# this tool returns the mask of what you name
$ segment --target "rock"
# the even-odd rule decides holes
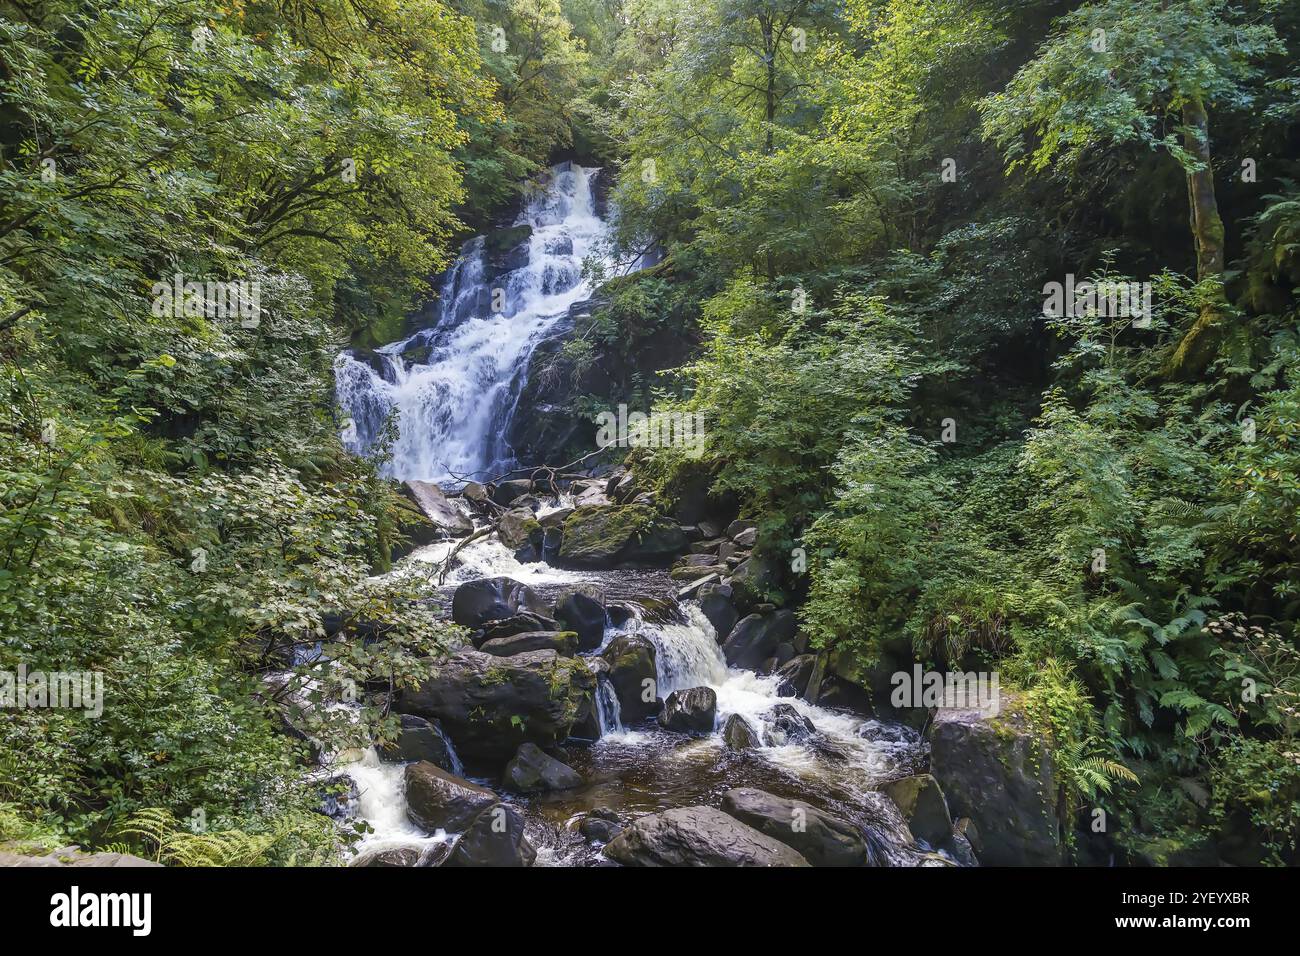
[[[537,853],[525,836],[523,816],[506,804],[496,803],[479,814],[460,838],[443,866],[450,867],[521,867],[533,865]]]
[[[816,661],[816,655],[810,654],[805,654],[790,658],[775,671],[781,682],[778,691],[779,696],[804,696],[810,680]]]
[[[446,532],[426,516],[415,503],[404,497],[394,500],[394,509],[396,513],[395,524],[401,540],[393,543],[390,549],[390,556],[394,561],[411,553],[419,548],[429,545],[446,537]]]
[[[740,549],[751,549],[755,546],[757,539],[757,528],[750,527],[742,530],[731,538],[735,546]]]
[[[793,638],[796,627],[796,621],[793,611],[783,610],[769,615],[750,614],[738,622],[723,643],[722,650],[728,664],[735,667],[756,670],[774,653],[778,645]]]
[[[656,648],[647,638],[633,634],[624,634],[614,638],[600,655],[608,669],[608,675],[618,698],[622,720],[625,725],[641,720],[656,712]]]
[[[507,764],[503,773],[502,784],[508,790],[522,794],[568,789],[582,785],[582,779],[572,768],[542,752],[534,743],[522,744],[513,759]]]
[[[529,611],[522,611],[510,617],[488,622],[484,627],[482,634],[477,643],[481,644],[485,641],[512,636],[523,633],[541,631],[557,631],[561,629],[558,622],[551,618]]]
[[[405,779],[408,817],[420,827],[430,832],[440,829],[450,832],[462,832],[482,810],[495,803],[497,798],[493,792],[478,786],[427,761],[422,761],[406,766]]]
[[[472,520],[449,500],[438,485],[428,482],[413,480],[407,480],[402,483],[403,491],[428,519],[448,537],[459,537],[470,534],[474,529]]]
[[[660,567],[668,565],[675,556],[685,550],[687,542],[679,527],[670,520],[642,505],[621,506],[584,506],[576,508],[564,523],[564,534],[558,557],[561,562],[576,567]]]
[[[396,710],[439,720],[456,745],[460,758],[467,763],[490,763],[498,767],[511,757],[520,744],[530,741],[547,748],[565,740],[574,724],[582,721],[592,709],[595,678],[582,659],[563,657],[551,650],[532,651],[501,658],[464,647],[437,665],[435,674],[414,689],[401,691]]]
[[[484,641],[479,648],[481,652],[499,657],[508,657],[527,652],[541,650],[553,650],[563,657],[572,657],[578,652],[578,635],[572,631],[534,631]]]
[[[953,825],[943,793],[934,777],[928,774],[918,774],[888,783],[882,789],[898,807],[906,820],[913,835],[933,847],[940,847],[952,837]]]
[[[521,610],[544,614],[548,609],[544,601],[530,588],[508,577],[495,577],[470,581],[459,586],[454,593],[452,604],[452,616],[455,623],[468,627],[480,627],[488,622],[511,617]]]
[[[379,867],[383,868],[402,867],[414,867],[419,865],[422,853],[420,847],[396,847],[388,849],[370,852],[357,857],[350,865],[354,867]]]
[[[753,748],[761,745],[761,739],[749,722],[739,715],[734,713],[728,717],[722,732],[723,738],[729,748],[736,750],[741,750]]]
[[[497,522],[497,532],[499,540],[512,551],[517,551],[531,544],[539,547],[542,540],[542,527],[530,510],[514,509],[500,516]]]
[[[715,691],[708,687],[697,687],[689,689],[674,691],[666,700],[657,722],[665,729],[681,733],[696,733],[707,734],[713,731],[716,715],[717,700]]]
[[[697,594],[704,585],[718,582],[720,577],[717,573],[713,573],[700,578],[697,578],[678,590],[676,599],[680,602],[689,599]]]
[[[703,539],[720,539],[723,534],[722,528],[715,522],[705,520],[696,523]]]
[[[414,715],[404,714],[400,716],[400,730],[394,743],[377,748],[380,759],[387,762],[427,761],[444,770],[454,771],[456,762],[452,745],[439,724]]]
[[[777,569],[771,560],[754,555],[740,562],[732,572],[730,581],[734,594],[734,602],[741,613],[750,613],[757,605],[766,602],[770,593],[776,590],[778,581]]]
[[[596,809],[587,814],[579,824],[579,832],[590,842],[604,844],[614,839],[624,828],[617,815],[612,811],[604,809]]]
[[[802,801],[784,798],[754,788],[737,788],[723,795],[722,808],[725,812],[766,835],[795,849],[813,866],[864,866],[868,861],[866,842],[857,827],[847,821],[824,812]]]
[[[718,565],[678,565],[671,569],[670,576],[673,580],[686,582],[701,581],[708,579],[718,579],[727,571],[725,567]]]
[[[700,587],[697,598],[703,613],[713,626],[720,642],[724,641],[740,619],[732,600],[734,592],[729,585],[708,583]]]
[[[603,850],[608,858],[627,866],[676,867],[809,866],[808,861],[793,848],[760,832],[722,811],[711,807],[696,806],[671,809],[639,818],[621,832]]]
[[[577,635],[579,650],[592,650],[600,646],[603,639],[607,621],[607,614],[604,605],[597,599],[579,590],[573,590],[563,594],[556,603],[554,611],[556,618]]]
[[[769,746],[780,746],[791,743],[802,743],[811,740],[816,733],[816,729],[810,720],[797,711],[791,704],[779,703],[772,708],[772,721],[767,733],[767,742]]]
[[[571,507],[562,507],[536,518],[543,529],[561,529],[564,522],[571,515],[575,509]]]
[[[71,846],[48,853],[22,853],[0,850],[0,868],[56,868],[73,867],[114,868],[159,867],[163,865],[134,855],[114,852],[102,852],[88,853],[78,847]]]
[[[462,496],[467,499],[480,503],[486,503],[490,498],[487,489],[480,483],[471,481],[466,483],[462,490]]]
[[[988,866],[1034,866],[1061,865],[1063,849],[1058,822],[1058,789],[1050,754],[1042,738],[1029,727],[1020,698],[1003,690],[999,714],[989,717],[977,710],[937,709],[931,731],[931,772],[941,787],[952,815],[971,818],[977,829],[982,847],[979,861]]]
[[[737,519],[728,524],[723,533],[728,538],[734,540],[739,536],[747,532],[757,532],[757,526],[755,522],[741,519]]]
[[[532,482],[528,479],[517,479],[498,483],[492,494],[492,501],[500,506],[507,507],[517,499],[532,492]]]

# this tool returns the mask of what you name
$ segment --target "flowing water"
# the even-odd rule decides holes
[[[398,434],[384,471],[391,477],[443,482],[479,477],[509,468],[515,461],[503,437],[536,344],[552,334],[573,305],[588,298],[591,291],[583,272],[584,258],[597,256],[608,225],[597,216],[593,185],[597,170],[566,163],[552,169],[546,186],[533,192],[514,224],[532,229],[525,243],[507,254],[502,272],[490,268],[484,236],[470,241],[444,280],[431,326],[367,355],[345,351],[335,362],[337,403],[355,427],[345,429],[344,441],[352,452],[365,455],[375,447],[390,414],[397,412]]]
[[[435,576],[452,543],[434,545],[417,552],[392,573],[427,578],[429,589],[449,596],[457,584],[483,577],[508,576],[545,594],[577,582],[601,589],[607,603],[625,609],[605,634],[605,644],[621,633],[640,633],[656,646],[658,694],[704,685],[714,689],[718,700],[715,732],[695,739],[664,731],[652,719],[625,727],[611,683],[598,680],[596,702],[602,735],[596,743],[569,742],[568,760],[587,782],[580,789],[525,799],[502,795],[525,811],[530,839],[542,865],[598,864],[603,858],[575,830],[584,812],[603,807],[629,817],[674,807],[717,803],[728,788],[751,786],[805,801],[856,822],[866,836],[873,862],[882,865],[945,865],[952,860],[913,842],[895,806],[877,790],[882,783],[924,769],[926,748],[914,730],[778,695],[778,678],[727,666],[710,622],[695,604],[675,602],[676,585],[663,572],[574,572],[539,563],[522,564],[495,538],[484,538],[463,549],[443,585]],[[336,363],[338,401],[358,426],[352,450],[363,454],[370,450],[392,410],[400,414],[400,430],[387,471],[394,477],[449,482],[514,464],[502,440],[531,352],[573,305],[591,293],[582,275],[582,258],[596,248],[607,227],[595,214],[591,186],[594,171],[567,164],[554,168],[549,185],[528,202],[516,223],[532,226],[525,261],[489,280],[483,237],[469,242],[444,284],[432,325],[367,357],[345,352]],[[361,843],[361,850],[446,843],[447,834],[424,834],[407,820],[401,766],[380,763],[372,747],[345,769],[360,789],[359,812],[376,831]],[[792,706],[817,729],[812,740],[786,740],[774,723],[773,709],[781,704]],[[733,713],[744,717],[764,745],[738,752],[727,747],[719,732]],[[505,290],[504,308],[490,311],[488,285]],[[638,599],[659,609],[646,614]]]

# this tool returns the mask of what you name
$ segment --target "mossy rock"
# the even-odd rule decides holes
[[[574,567],[664,567],[689,546],[685,535],[676,523],[644,505],[590,505],[578,507],[565,521],[559,555],[560,562]]]

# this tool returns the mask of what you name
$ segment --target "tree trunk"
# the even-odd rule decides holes
[[[1188,100],[1183,109],[1183,120],[1187,129],[1184,138],[1184,147],[1198,160],[1202,168],[1188,174],[1189,221],[1196,247],[1198,280],[1211,279],[1221,281],[1225,266],[1224,227],[1218,208],[1211,164],[1208,112],[1199,95]],[[1168,372],[1194,373],[1203,369],[1212,358],[1214,333],[1222,315],[1223,298],[1221,289],[1214,298],[1203,305],[1198,319],[1179,344],[1170,360]]]

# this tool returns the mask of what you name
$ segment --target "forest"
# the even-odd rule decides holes
[[[477,785],[516,773],[541,743],[540,774],[587,769],[570,738],[618,669],[606,620],[599,668],[561,650],[548,680],[566,668],[563,730],[533,739],[541,718],[505,713],[488,734],[439,696],[457,650],[524,606],[465,618],[409,555],[442,539],[443,576],[484,520],[526,569],[551,553],[547,507],[511,505],[546,481],[565,507],[559,553],[573,569],[652,567],[679,587],[715,571],[695,597],[739,595],[713,628],[727,667],[746,660],[734,628],[780,628],[825,690],[801,693],[796,724],[836,729],[849,711],[889,721],[937,763],[899,770],[942,782],[952,822],[974,818],[983,837],[957,840],[984,863],[1287,866],[1300,860],[1300,3],[1264,0],[0,0],[0,852],[123,852],[174,865],[346,865],[378,823],[331,809],[359,798],[330,756],[400,744],[416,720],[440,718]],[[545,220],[549,184],[596,169],[582,299],[519,360],[505,457],[482,458],[484,473],[402,471],[421,421],[408,412],[379,423],[341,406],[343,352],[382,371],[387,345],[429,329],[475,247],[494,269]],[[992,672],[1028,740],[1047,835],[997,834],[940,771],[939,721],[889,707],[891,675]],[[597,449],[597,427],[622,407],[704,424],[701,441]],[[23,674],[95,674],[100,707],[23,704]],[[441,486],[462,530],[431,535],[402,478]],[[968,857],[911,819],[917,861],[960,863]],[[872,862],[899,865],[888,826],[860,824]],[[663,693],[662,728],[690,709],[691,680]],[[582,834],[617,829],[633,823],[583,807]],[[417,813],[411,766],[404,784],[424,833],[458,828]],[[815,781],[766,787],[817,805]],[[488,669],[472,693],[526,681]],[[761,677],[785,662],[764,651],[744,665]],[[738,708],[716,677],[718,727]],[[429,358],[406,349],[395,387]],[[841,815],[879,811],[855,789]],[[598,559],[600,532],[627,542]],[[560,603],[527,613],[567,621]]]

